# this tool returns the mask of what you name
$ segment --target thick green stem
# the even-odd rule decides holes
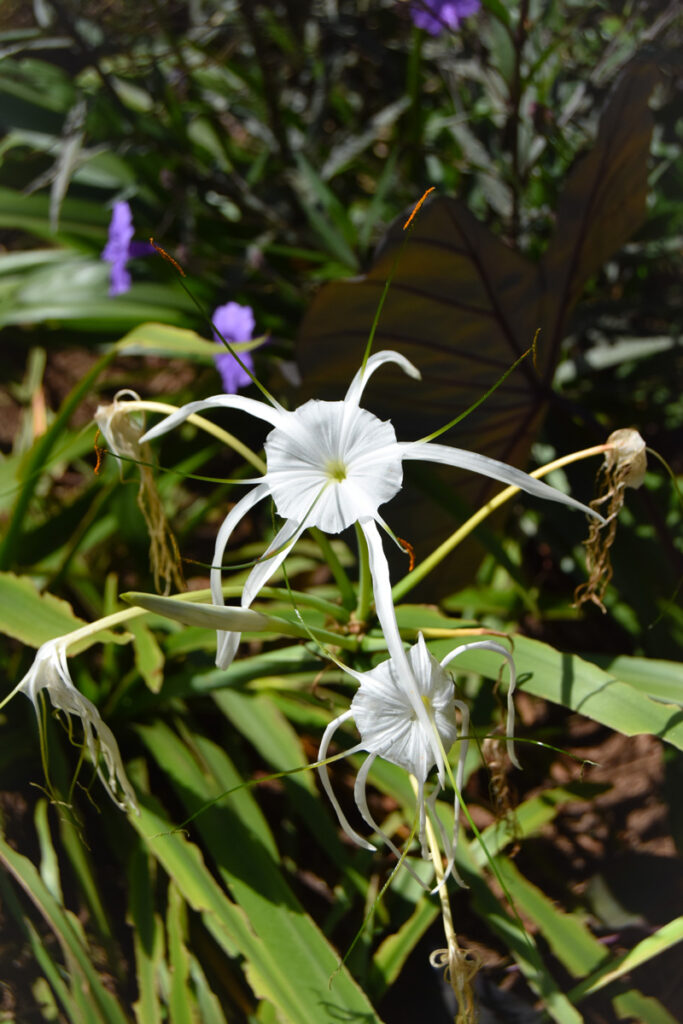
[[[367,542],[360,525],[356,522],[355,526],[358,548],[359,568],[358,599],[355,612],[355,617],[359,623],[366,623],[372,599],[372,580],[370,571],[369,556]]]

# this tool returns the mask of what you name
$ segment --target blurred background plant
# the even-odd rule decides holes
[[[402,438],[422,437],[486,391],[541,329],[537,367],[528,362],[453,434],[452,442],[524,465],[603,441],[613,429],[632,425],[681,474],[681,290],[680,26],[677,3],[483,2],[480,12],[433,36],[415,27],[411,2],[287,2],[6,0],[0,15],[0,315],[5,373],[0,398],[0,560],[7,681],[18,681],[31,663],[25,649],[118,608],[118,592],[153,588],[136,471],[107,460],[96,477],[92,417],[122,387],[177,404],[220,391],[212,328],[164,259],[132,253],[129,289],[110,297],[110,266],[102,257],[115,204],[129,203],[137,242],[153,238],[180,263],[204,311],[235,301],[254,310],[254,335],[271,334],[254,358],[259,375],[285,402],[342,395],[362,353],[382,285],[395,258],[399,229],[387,226],[433,184],[440,194],[424,209],[400,258],[375,345],[399,348],[423,370],[423,383],[403,392],[398,377],[368,390],[368,407],[395,420]],[[309,647],[275,645],[254,634],[228,676],[212,670],[213,631],[153,621],[130,625],[130,642],[89,652],[72,663],[74,681],[112,724],[146,807],[138,838],[107,805],[97,815],[82,793],[74,811],[54,811],[26,781],[41,779],[31,708],[8,707],[2,749],[3,863],[37,906],[35,912],[3,877],[2,1010],[7,1019],[125,1020],[321,1020],[319,1007],[287,983],[298,972],[328,1004],[329,1018],[412,1020],[408,992],[417,991],[421,1015],[449,1014],[423,954],[440,942],[429,931],[438,909],[399,873],[347,962],[365,996],[343,972],[327,990],[336,948],[345,952],[385,879],[389,863],[343,845],[309,772],[246,790],[196,819],[189,837],[150,838],[224,788],[313,761],[321,731],[347,701],[349,690]],[[489,884],[476,840],[459,869],[472,888],[455,900],[456,930],[483,961],[479,995],[508,1020],[515,1000],[540,1001],[556,1020],[578,1020],[564,993],[680,914],[680,740],[674,713],[683,701],[681,650],[679,503],[666,471],[652,461],[642,489],[629,493],[617,533],[606,610],[572,607],[572,591],[583,579],[583,523],[567,511],[517,504],[506,524],[494,519],[415,593],[441,609],[406,606],[404,628],[451,628],[463,619],[512,633],[529,674],[518,705],[527,734],[602,763],[584,780],[568,758],[529,748],[514,782],[521,805],[510,833],[494,823],[512,821],[510,779],[471,754],[468,800],[494,851],[520,846],[500,869],[545,960],[539,968]],[[241,459],[187,427],[164,443],[157,483],[191,589],[205,585],[215,532],[234,487],[193,478],[246,476]],[[633,982],[617,980],[580,1004],[584,1020],[670,1020],[682,1016],[680,984],[655,942]],[[435,476],[413,474],[401,529],[423,556],[490,494],[470,481],[455,492]],[[323,599],[334,595],[323,553],[312,540],[287,563],[293,586]],[[376,767],[374,815],[386,823],[413,800],[397,772]],[[497,714],[490,686],[471,674],[463,680],[477,732],[485,734]],[[52,728],[52,781],[66,793],[74,754]],[[268,515],[245,526],[234,561],[255,558],[271,525]],[[573,494],[588,501],[596,466],[569,470]],[[263,438],[241,417],[226,424],[258,452]],[[342,537],[334,551],[351,573],[353,556]],[[591,710],[589,695],[606,687],[606,709]],[[273,945],[252,940],[246,920],[259,936],[274,928]],[[97,996],[83,1001],[83,978]]]

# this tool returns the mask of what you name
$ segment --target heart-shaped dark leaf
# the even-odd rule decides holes
[[[456,199],[439,196],[426,200],[399,260],[378,328],[373,350],[395,348],[412,360],[424,375],[419,384],[394,369],[383,368],[371,381],[364,403],[377,414],[394,422],[400,440],[418,439],[444,424],[481,397],[529,346],[540,327],[537,365],[528,358],[478,410],[440,440],[517,465],[524,465],[546,407],[568,315],[586,281],[636,230],[644,215],[652,121],[647,103],[657,75],[650,65],[632,65],[618,83],[605,108],[595,145],[570,171],[558,210],[555,234],[538,265],[500,241]],[[361,279],[334,282],[321,290],[303,324],[297,348],[306,397],[339,397],[359,365],[380,296],[404,236],[401,218],[389,229],[371,271]],[[474,509],[487,495],[490,485],[471,475],[449,470],[442,474],[441,505],[451,505],[451,514],[440,524],[432,502],[428,510],[414,493],[400,515],[392,503],[390,522],[425,552],[454,528],[452,510],[462,511],[462,502]]]

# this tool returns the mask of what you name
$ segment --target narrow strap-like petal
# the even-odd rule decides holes
[[[452,875],[458,884],[464,888],[469,888],[462,878],[455,864],[456,844],[450,840],[446,832],[445,826],[440,816],[436,810],[436,800],[442,786],[438,783],[426,801],[428,810],[436,824],[440,835],[447,861],[441,881],[430,891],[432,895],[438,893]]]
[[[381,838],[392,851],[409,873],[418,883],[424,889],[428,891],[429,887],[418,875],[392,840],[380,827],[372,816],[367,802],[366,791],[367,776],[377,755],[370,754],[362,766],[357,775],[354,787],[354,798],[357,806],[364,820]]]
[[[248,608],[256,597],[261,589],[277,570],[288,555],[301,534],[306,528],[307,523],[299,523],[293,520],[287,520],[275,536],[264,553],[251,570],[244,585],[241,600],[241,607]]]
[[[430,741],[430,747],[440,780],[445,780],[445,771],[441,747],[419,692],[398,628],[393,603],[388,565],[376,524],[372,519],[360,523],[368,545],[369,560],[376,611],[388,649],[397,669],[405,692],[408,696],[418,719]]]
[[[370,356],[364,368],[359,369],[355,375],[346,393],[345,402],[358,404],[364,389],[370,377],[382,364],[390,362],[399,365],[407,375],[415,379],[421,379],[420,371],[406,358],[394,350],[386,350],[374,354]]]
[[[589,515],[601,520],[599,513],[568,495],[517,469],[499,461],[477,453],[449,446],[427,442],[399,442],[399,447],[404,459],[434,462],[472,471],[509,485],[513,485],[537,497],[558,502],[578,509]]]
[[[353,829],[349,823],[335,795],[330,782],[327,764],[318,764],[317,769],[321,783],[337,815],[340,824],[346,835],[361,847],[375,852],[375,847]],[[320,744],[317,761],[322,762],[326,760],[328,748],[333,735],[339,727],[353,715],[350,709],[332,721],[325,730]],[[349,753],[356,751],[359,747],[354,747]]]
[[[245,396],[221,394],[203,400],[191,402],[183,406],[150,429],[140,439],[140,444],[152,440],[164,434],[186,420],[191,415],[210,408],[227,408],[245,412],[251,415],[266,421],[275,427],[283,426],[289,413],[281,408],[277,409],[263,402]]]
[[[512,655],[505,647],[493,641],[476,641],[457,647],[442,660],[441,666],[445,668],[450,661],[466,651],[478,649],[490,651],[504,658],[508,663],[510,674],[510,680],[507,693],[506,748],[510,760],[515,767],[522,769],[514,749],[514,735],[515,713],[513,698],[516,686],[516,669]]]
[[[210,581],[213,605],[224,606],[222,590],[222,562],[226,546],[234,529],[242,519],[258,502],[268,495],[269,491],[267,484],[261,483],[242,497],[230,511],[224,520],[217,534],[210,574]],[[240,639],[240,633],[220,630],[217,633],[217,646],[216,663],[219,668],[227,668],[233,659]]]
[[[454,698],[454,705],[461,711],[461,723],[460,748],[455,780],[456,784],[456,790],[454,798],[454,820],[452,844],[449,862],[453,860],[452,871],[454,876],[461,886],[468,887],[461,878],[454,863],[459,839],[462,791],[464,782],[464,774],[469,742],[470,715],[468,704]]]

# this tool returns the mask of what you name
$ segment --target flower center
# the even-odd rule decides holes
[[[330,459],[325,466],[325,471],[329,479],[334,481],[341,482],[347,478],[347,468],[343,461],[338,459]]]
[[[392,425],[351,403],[311,400],[287,415],[282,424],[270,432],[265,443],[268,482],[278,514],[283,518],[318,527],[327,533],[338,533],[360,519],[376,517],[379,506],[393,497],[400,489],[402,481],[401,453]]]

